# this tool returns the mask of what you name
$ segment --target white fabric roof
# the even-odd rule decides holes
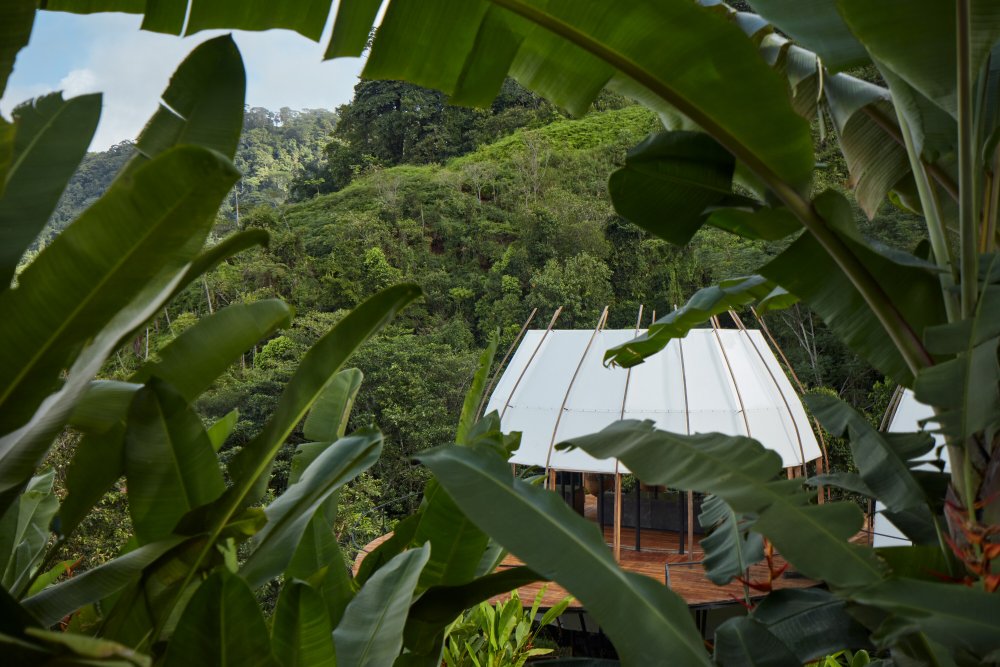
[[[499,411],[504,431],[522,431],[521,447],[512,458],[514,463],[545,466],[550,456],[550,467],[562,470],[615,473],[615,460],[598,460],[579,450],[564,452],[549,448],[552,443],[595,432],[620,419],[652,419],[661,430],[688,433],[715,432],[738,435],[749,435],[780,454],[786,468],[821,457],[820,450],[800,400],[759,331],[695,329],[630,371],[603,366],[604,351],[637,336],[634,329],[600,331],[587,349],[593,330],[527,330],[490,398],[486,412]],[[740,409],[740,397],[746,410],[746,421]],[[723,349],[733,372],[728,371]]]
[[[903,393],[896,411],[888,427],[888,432],[912,432],[923,430],[919,421],[933,417],[933,411],[931,407],[918,402],[911,390],[907,389]],[[877,547],[910,545],[910,541],[901,532],[883,513],[884,507],[881,502],[876,502],[873,532],[873,545]],[[937,446],[944,446],[944,438],[939,434],[933,434]],[[932,449],[923,459],[935,460],[935,453]],[[919,467],[926,470],[938,470],[928,463]],[[946,471],[951,469],[946,455],[944,461]]]

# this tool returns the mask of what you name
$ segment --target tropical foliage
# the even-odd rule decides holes
[[[633,148],[608,185],[617,212],[651,233],[681,246],[706,226],[749,239],[789,242],[752,277],[710,288],[658,321],[644,338],[609,352],[608,361],[631,366],[714,314],[755,302],[764,310],[802,301],[853,351],[936,410],[933,425],[945,439],[951,474],[914,472],[915,460],[934,449],[929,434],[881,435],[848,405],[820,396],[809,405],[829,430],[848,439],[858,474],[812,480],[877,498],[914,546],[876,550],[851,542],[863,519],[853,503],[816,504],[812,485],[781,478],[778,458],[749,437],[664,434],[647,423],[624,422],[563,445],[622,460],[643,482],[712,493],[752,532],[768,540],[802,573],[825,582],[828,590],[776,592],[719,628],[709,656],[681,599],[661,584],[619,570],[597,530],[552,494],[511,475],[505,461],[514,441],[499,432],[496,417],[474,422],[475,390],[459,425],[459,445],[438,447],[419,456],[432,473],[422,509],[361,564],[350,603],[330,610],[318,646],[347,664],[436,664],[446,628],[463,607],[538,576],[560,582],[594,614],[628,664],[654,664],[666,655],[683,664],[799,664],[847,649],[874,649],[894,664],[975,664],[995,661],[1000,645],[997,557],[998,382],[997,229],[997,53],[1000,17],[989,1],[888,2],[752,0],[760,15],[735,11],[721,3],[491,0],[390,1],[373,41],[364,76],[435,87],[460,104],[488,105],[509,75],[571,114],[584,114],[606,86],[657,111],[666,129]],[[232,49],[224,37],[201,47],[179,71],[164,99],[175,112],[155,115],[116,184],[35,258],[0,295],[2,312],[31,312],[33,317],[3,322],[0,363],[0,497],[5,511],[37,519],[28,550],[10,557],[4,634],[14,651],[95,655],[94,644],[44,630],[65,614],[98,602],[100,636],[126,644],[99,649],[132,661],[136,647],[177,663],[192,650],[215,657],[226,627],[251,662],[277,653],[293,663],[312,643],[305,623],[282,623],[295,637],[273,639],[274,628],[306,605],[323,608],[321,580],[288,575],[269,639],[262,616],[234,624],[232,614],[259,613],[250,592],[296,563],[294,546],[344,480],[372,463],[381,438],[365,429],[326,448],[280,498],[257,511],[275,455],[353,349],[417,294],[411,287],[377,291],[318,340],[290,381],[270,420],[227,464],[228,487],[191,403],[211,381],[212,364],[157,362],[122,384],[90,384],[105,358],[174,294],[230,252],[264,239],[250,230],[201,253],[214,212],[238,177],[231,163],[242,118],[242,68],[230,56],[195,65],[210,49]],[[88,141],[99,107],[97,99],[50,97],[21,108],[13,126],[2,126],[3,232],[1,263],[9,278],[46,221]],[[37,500],[49,482],[31,479],[60,427],[72,422],[101,448],[79,446],[74,464],[88,472],[119,458],[122,465],[81,477],[58,512],[65,533],[121,472],[141,480],[128,486],[136,540],[112,563],[31,595],[41,532],[54,506]],[[145,12],[144,28],[179,34],[211,28],[290,28],[318,40],[331,3],[48,1],[49,9]],[[811,121],[821,134],[832,124],[862,210],[874,217],[887,201],[924,217],[927,242],[907,253],[874,244],[861,234],[845,195],[818,187]],[[338,5],[328,56],[361,55],[382,2],[345,0]],[[5,6],[0,85],[29,34],[36,3],[25,0]],[[272,321],[236,331],[253,338],[223,346],[241,352],[288,316],[276,303]],[[534,569],[488,574],[502,546]],[[876,68],[873,83],[843,71],[856,65]],[[207,347],[178,344],[175,360]],[[375,253],[372,274],[391,277]],[[193,106],[190,89],[212,103]],[[547,283],[570,282],[553,269]],[[58,169],[42,159],[58,152]]]
[[[562,614],[571,602],[572,598],[566,598],[550,608],[536,621],[546,588],[542,586],[529,609],[523,606],[517,591],[513,592],[510,597],[495,604],[484,602],[463,614],[449,629],[442,663],[448,667],[522,667],[529,659],[553,653],[554,648],[537,646],[540,632]]]
[[[230,37],[219,37],[200,45],[178,69],[131,156],[105,194],[18,269],[18,259],[40,233],[60,194],[93,134],[101,99],[95,96],[65,101],[56,94],[17,108],[14,125],[4,125],[8,153],[3,200],[8,276],[0,301],[4,313],[37,313],[33,318],[4,318],[3,433],[0,443],[3,579],[0,642],[11,664],[331,664],[388,665],[404,650],[411,664],[434,664],[442,650],[444,630],[464,608],[538,578],[525,568],[490,574],[503,553],[471,525],[453,534],[460,511],[440,489],[429,488],[409,538],[400,531],[352,577],[334,535],[339,489],[378,460],[384,437],[374,426],[345,431],[363,376],[357,369],[341,370],[350,355],[421,293],[408,284],[379,290],[329,327],[304,354],[259,431],[221,464],[217,452],[238,422],[234,412],[207,426],[192,407],[207,388],[247,349],[290,323],[291,308],[275,298],[231,305],[195,322],[122,380],[94,380],[110,353],[135,336],[176,294],[230,255],[268,240],[265,231],[245,230],[204,248],[218,208],[239,175],[232,163],[243,119],[244,74],[241,58]],[[131,536],[114,559],[57,582],[75,564],[52,559],[103,495],[124,475]],[[462,416],[460,438],[465,444],[509,449],[515,441],[498,433],[495,421],[474,418],[495,346],[486,355]],[[83,434],[70,455],[63,498],[54,496],[52,470],[34,474],[64,426]],[[277,455],[300,424],[304,442],[295,447],[284,492],[273,498],[266,493]],[[269,621],[254,595],[267,587],[278,587],[277,600]],[[25,204],[25,188],[36,198]]]

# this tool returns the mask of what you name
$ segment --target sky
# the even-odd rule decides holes
[[[103,150],[120,141],[135,138],[153,112],[173,70],[196,45],[223,31],[202,32],[185,38],[140,31],[141,17],[121,14],[99,14],[84,16],[53,12],[39,12],[29,45],[19,53],[14,70],[0,104],[0,113],[9,120],[12,109],[23,101],[52,91],[63,91],[65,98],[98,91],[104,94],[101,120],[90,150]],[[290,31],[237,32],[233,35],[243,55],[247,71],[247,104],[275,110],[288,106],[293,109],[318,108],[332,109],[350,100],[363,62],[359,59],[321,61],[330,30],[329,24],[319,44]]]

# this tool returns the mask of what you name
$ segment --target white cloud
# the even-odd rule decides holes
[[[98,77],[91,69],[74,69],[61,80],[56,88],[62,91],[65,97],[74,97],[83,94],[96,92],[100,92],[100,82]]]
[[[60,80],[24,82],[18,73],[31,70],[31,60],[51,57],[43,20],[37,24],[31,44],[19,55],[18,66],[0,105],[0,110],[7,114],[19,101],[55,90],[63,90],[67,97],[87,92],[101,91],[104,95],[101,121],[91,146],[91,150],[102,150],[117,142],[135,137],[156,108],[160,96],[175,68],[197,44],[221,32],[207,32],[184,38],[139,31],[139,17],[121,15],[96,15],[76,18],[87,26],[79,32],[81,42]],[[295,108],[333,108],[350,100],[361,65],[359,58],[322,62],[325,38],[318,44],[288,31],[269,31],[264,33],[236,33],[235,38],[243,54],[248,74],[247,104],[275,109],[285,106]]]

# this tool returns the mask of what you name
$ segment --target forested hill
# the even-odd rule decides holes
[[[403,512],[421,487],[420,471],[408,462],[415,452],[450,440],[475,359],[491,332],[501,329],[503,350],[534,307],[540,310],[535,326],[544,326],[554,309],[564,305],[560,328],[592,328],[604,306],[611,306],[610,327],[633,327],[639,305],[662,314],[704,285],[747,273],[781,246],[704,230],[683,250],[651,237],[615,214],[607,195],[607,178],[628,150],[659,124],[646,109],[606,96],[584,119],[570,120],[542,101],[510,83],[491,110],[472,110],[448,106],[439,94],[396,82],[362,82],[353,102],[333,112],[249,109],[236,162],[245,175],[218,216],[217,238],[237,228],[264,228],[272,235],[269,247],[245,253],[216,269],[203,283],[189,289],[149,329],[151,352],[197,318],[224,304],[281,296],[296,308],[294,327],[253,350],[201,403],[205,415],[214,419],[237,407],[241,422],[227,446],[232,452],[260,428],[283,384],[308,346],[349,309],[384,286],[403,281],[419,283],[426,296],[378,338],[366,345],[353,361],[366,375],[353,418],[357,426],[373,421],[386,433],[386,453],[356,487],[345,515],[363,523],[363,507],[402,497],[392,509]],[[878,376],[842,348],[806,310],[795,308],[772,322],[801,377],[812,385],[827,385],[859,405],[865,405]],[[94,197],[131,150],[125,145],[87,158],[57,216],[67,217]],[[136,341],[134,358],[120,354],[109,374],[124,376],[145,353],[144,341]],[[842,163],[831,162],[818,180],[842,188],[848,178]],[[867,233],[880,235],[879,220],[862,224]],[[887,241],[908,245],[907,234]]]

